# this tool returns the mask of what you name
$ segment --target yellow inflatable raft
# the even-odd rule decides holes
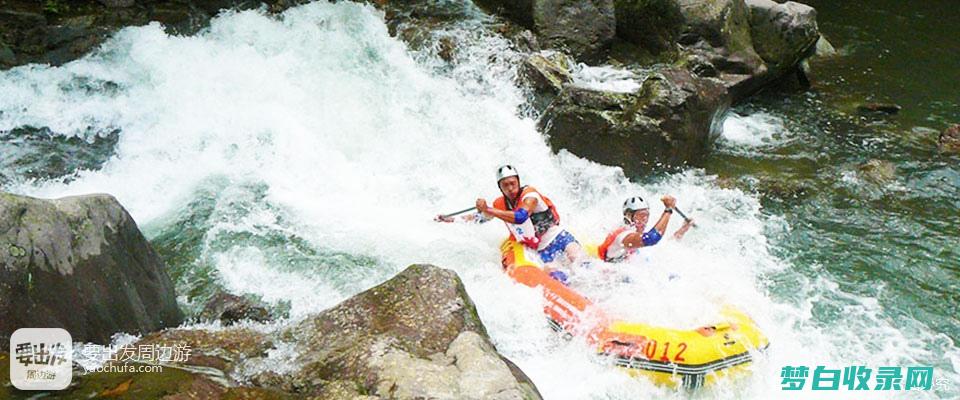
[[[508,238],[501,246],[503,267],[511,278],[530,287],[542,287],[545,300],[544,312],[554,330],[571,335],[582,335],[597,348],[598,354],[614,357],[617,365],[635,376],[643,375],[651,378],[657,383],[694,389],[710,383],[721,377],[746,370],[753,358],[751,351],[766,349],[768,342],[748,316],[731,307],[724,307],[720,316],[721,322],[691,330],[674,329],[610,319],[588,299],[562,283],[552,278],[543,270],[536,252]]]

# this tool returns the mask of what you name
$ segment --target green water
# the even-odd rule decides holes
[[[785,130],[776,134],[773,143],[748,150],[723,145],[709,160],[706,171],[726,179],[727,184],[757,191],[769,218],[782,218],[791,229],[767,232],[776,253],[806,277],[825,276],[837,283],[842,293],[878,299],[886,319],[898,326],[909,326],[918,322],[930,330],[947,335],[954,343],[930,345],[930,349],[960,342],[960,211],[960,157],[940,154],[936,147],[938,133],[951,124],[960,123],[960,3],[942,0],[911,2],[884,0],[868,2],[807,1],[818,10],[819,27],[841,53],[837,57],[812,61],[812,91],[766,93],[735,109],[739,114],[768,113],[783,120]],[[896,103],[904,108],[897,115],[871,115],[858,113],[855,105],[866,102]],[[811,311],[826,325],[843,315],[842,302],[820,302]],[[773,284],[774,296],[791,297],[790,284]],[[870,160],[881,168],[861,166]]]

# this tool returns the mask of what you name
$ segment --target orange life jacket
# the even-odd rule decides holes
[[[627,230],[632,228],[632,226],[621,226],[613,231],[607,236],[602,244],[598,248],[598,254],[600,258],[604,261],[609,262],[620,261],[626,256],[619,257],[615,259],[611,259],[607,257],[608,250],[620,234]],[[629,256],[629,250],[627,254]]]
[[[529,218],[533,224],[536,235],[538,238],[551,227],[559,224],[560,218],[555,206],[550,199],[539,192],[535,188],[528,186],[523,186],[516,200],[519,202],[529,193],[536,193],[544,202],[548,209],[542,212],[530,214]],[[506,196],[501,196],[494,201],[493,207],[500,210],[511,211],[519,207],[519,204],[514,204],[514,201],[506,199]]]

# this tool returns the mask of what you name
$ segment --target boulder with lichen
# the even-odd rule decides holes
[[[662,165],[675,166],[698,163],[703,160],[719,133],[721,118],[729,106],[729,99],[722,83],[714,79],[699,77],[683,69],[665,68],[651,73],[643,79],[641,87],[635,91],[622,93],[569,84],[544,113],[539,123],[541,130],[547,135],[550,146],[557,150],[565,149],[575,154],[604,164],[621,166],[627,175],[634,176]]]
[[[57,327],[66,329],[76,341],[106,343],[115,332],[147,333],[178,324],[183,320],[166,267],[139,230],[136,223],[116,199],[108,195],[86,195],[49,200],[0,193],[0,330],[0,338],[8,338],[16,329],[24,327]]]
[[[310,316],[290,326],[236,325],[225,328],[176,328],[150,334],[118,351],[127,356],[108,362],[107,366],[162,366],[163,373],[89,373],[76,375],[73,385],[61,394],[69,398],[86,398],[109,395],[118,398],[200,398],[223,399],[237,398],[406,399],[431,398],[464,399],[541,399],[538,390],[522,371],[496,351],[462,283],[454,272],[429,265],[413,265],[386,282],[359,294],[326,311]],[[172,357],[161,358],[153,349],[175,349]],[[0,387],[1,398],[7,388]]]
[[[351,382],[358,393],[398,399],[434,398],[487,399],[539,399],[540,395],[528,378],[497,353],[489,339],[472,302],[455,272],[428,265],[412,265],[390,280],[317,315],[310,317],[285,332],[283,336],[297,342],[299,356],[296,361],[302,368],[285,378],[287,385],[298,388],[305,394],[316,394],[334,382]]]

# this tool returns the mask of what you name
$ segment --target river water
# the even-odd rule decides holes
[[[489,20],[469,3],[444,1],[465,18],[434,33],[458,37],[458,50],[449,64],[436,56],[436,47],[413,51],[390,35],[379,11],[352,3],[313,3],[272,17],[256,11],[223,14],[196,37],[168,36],[159,25],[124,29],[95,53],[59,68],[31,65],[0,72],[0,183],[5,191],[47,197],[97,192],[112,193],[126,206],[172,269],[183,306],[194,310],[215,287],[257,296],[296,319],[331,306],[387,278],[412,263],[427,262],[458,271],[498,349],[519,365],[549,399],[706,398],[773,398],[782,396],[779,377],[782,366],[930,366],[953,386],[930,392],[868,392],[856,398],[950,398],[960,395],[960,322],[956,319],[960,282],[957,159],[940,156],[931,133],[958,119],[952,80],[915,85],[914,76],[941,78],[952,71],[947,49],[937,62],[878,67],[876,58],[919,57],[921,50],[883,38],[884,16],[902,12],[894,1],[869,24],[848,17],[858,10],[825,3],[819,14],[822,27],[844,55],[815,63],[815,91],[765,94],[734,109],[724,125],[724,136],[705,166],[637,181],[626,180],[622,171],[549,149],[526,108],[526,93],[516,85],[516,57],[506,40],[482,28]],[[503,162],[517,166],[526,182],[544,191],[559,205],[563,221],[583,241],[597,242],[619,219],[619,207],[625,197],[672,194],[699,225],[682,240],[652,247],[635,263],[616,267],[633,282],[594,276],[605,306],[624,317],[678,327],[695,327],[711,321],[722,304],[731,304],[749,313],[772,341],[770,351],[758,355],[753,374],[695,393],[677,392],[626,376],[595,356],[581,340],[564,341],[545,324],[537,293],[512,283],[500,270],[497,246],[505,233],[501,225],[435,224],[435,213],[463,208],[479,196],[491,199],[497,194],[493,171]],[[860,116],[849,104],[861,98],[900,103],[905,109],[895,117]],[[892,162],[895,170],[891,177],[873,178],[857,166],[872,159]],[[936,30],[908,16],[901,29]],[[959,35],[944,35],[943,46],[956,48]],[[935,21],[940,15],[931,5],[925,17]]]

